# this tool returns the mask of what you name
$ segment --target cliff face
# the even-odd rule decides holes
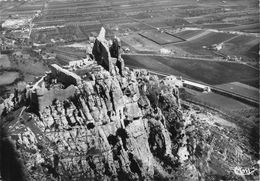
[[[50,177],[72,180],[96,179],[101,180],[105,179],[132,180],[142,180],[146,179],[153,180],[155,176],[159,178],[168,178],[170,175],[161,164],[172,166],[178,160],[172,153],[172,144],[168,128],[172,128],[172,123],[164,117],[163,112],[167,109],[173,111],[170,116],[176,112],[180,107],[177,101],[178,97],[174,92],[175,86],[159,86],[159,81],[144,71],[135,71],[137,72],[125,71],[126,75],[123,77],[119,75],[113,76],[107,71],[103,69],[94,75],[96,81],[84,81],[78,86],[75,94],[66,100],[62,100],[55,99],[51,105],[47,106],[39,112],[39,117],[30,113],[22,112],[22,119],[25,119],[24,124],[10,125],[9,130],[20,128],[17,134],[17,144],[24,158],[25,166],[29,171],[32,178],[50,179]],[[157,98],[158,107],[149,101]],[[154,87],[157,87],[156,93],[152,94]],[[180,114],[174,121],[179,121]],[[31,118],[26,121],[26,116]]]
[[[174,79],[168,77],[160,81],[157,76],[151,75],[145,70],[135,70],[131,71],[123,66],[123,61],[118,54],[118,44],[111,47],[113,54],[112,58],[104,38],[97,38],[96,43],[98,50],[94,48],[93,52],[101,54],[95,57],[99,66],[94,62],[87,67],[88,75],[75,85],[58,86],[66,80],[58,82],[52,74],[41,83],[32,90],[26,90],[18,92],[6,102],[4,112],[5,126],[8,130],[11,137],[5,136],[16,150],[18,155],[17,159],[23,166],[25,180],[134,180],[204,180],[210,172],[209,160],[218,156],[211,147],[215,136],[211,131],[220,132],[217,128],[207,123],[199,123],[199,118],[190,111],[186,112],[181,108],[178,89],[175,85]],[[225,165],[226,173],[230,173],[230,169],[234,164],[229,160]],[[35,91],[41,97],[36,99],[35,104],[30,104],[33,98],[29,95],[35,95]],[[69,88],[74,90],[64,96],[58,93]],[[205,135],[201,130],[209,131]],[[102,64],[109,65],[102,68]],[[8,163],[1,162],[3,166]],[[231,155],[231,160],[235,157]],[[55,72],[56,76],[60,74]],[[224,140],[228,139],[224,136]],[[51,100],[44,100],[46,98]]]
[[[89,76],[76,84],[72,82],[70,86],[70,74],[60,76],[67,72],[57,67],[54,72],[43,79],[23,95],[23,99],[27,100],[27,104],[19,103],[15,106],[19,115],[15,121],[11,121],[8,128],[23,159],[25,168],[28,168],[28,176],[32,179],[48,180],[52,179],[71,180],[138,180],[171,179],[171,170],[178,162],[178,158],[172,154],[172,139],[177,139],[178,130],[174,129],[169,132],[181,119],[178,91],[174,84],[169,85],[166,81],[159,81],[157,77],[150,75],[144,70],[131,71],[123,66],[123,61],[119,54],[119,44],[116,39],[110,49],[110,51],[102,31],[94,44],[93,53],[98,64],[94,63],[88,66]],[[74,89],[73,94],[61,96],[58,92],[66,91],[68,86]],[[27,109],[18,109],[23,105],[28,105]],[[64,86],[58,86],[54,84],[63,84]],[[168,113],[165,118],[164,112]],[[187,154],[181,161],[186,159]],[[110,56],[111,51],[114,58]],[[55,82],[49,79],[56,79]]]

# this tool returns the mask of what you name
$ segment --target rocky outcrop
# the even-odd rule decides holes
[[[81,81],[81,77],[80,77],[76,74],[67,70],[62,68],[56,64],[52,64],[50,67],[50,68],[52,72],[52,76],[56,79],[57,79],[57,81],[62,83],[63,85],[67,87],[67,86],[72,85],[76,85]]]
[[[103,41],[104,33],[102,29],[93,49],[93,53],[97,62],[89,65],[88,77],[66,86],[56,78],[51,75],[36,86],[24,92],[22,98],[18,98],[21,92],[14,96],[17,103],[7,111],[3,118],[19,155],[22,160],[28,176],[28,180],[118,180],[205,180],[207,171],[201,167],[210,168],[208,161],[215,155],[208,144],[203,144],[203,139],[211,143],[210,136],[200,132],[205,129],[214,130],[206,124],[199,124],[197,119],[191,112],[184,112],[180,104],[179,91],[176,85],[172,83],[170,77],[160,80],[157,76],[151,75],[145,70],[136,70],[132,71],[122,66],[123,77],[119,70],[116,63],[111,63],[109,48]],[[38,95],[42,95],[41,102],[45,102],[37,112],[31,111],[34,104],[30,104],[32,99],[27,99],[32,95],[32,91],[38,91]],[[118,46],[116,41],[110,50],[112,55],[118,60],[117,54]]]
[[[73,94],[63,95],[61,99],[58,92],[54,99],[51,93],[54,88],[50,88],[45,94],[44,89],[37,88],[38,94],[42,93],[42,99],[46,99],[44,106],[42,106],[37,117],[31,112],[27,118],[22,112],[22,117],[25,116],[24,123],[18,125],[19,129],[26,128],[29,133],[21,131],[16,133],[16,145],[18,145],[20,153],[25,159],[25,165],[33,179],[39,178],[47,180],[51,178],[60,178],[64,180],[96,179],[123,180],[153,180],[155,176],[159,178],[170,178],[170,174],[159,162],[163,162],[167,165],[172,165],[168,160],[174,161],[177,159],[173,156],[170,135],[167,129],[167,122],[160,108],[152,105],[149,100],[150,92],[145,87],[158,86],[158,102],[160,102],[160,96],[172,96],[168,98],[174,110],[179,108],[171,87],[167,95],[160,89],[158,78],[155,82],[146,71],[134,72],[126,69],[124,78],[118,73],[114,75],[103,68],[99,66],[100,70],[93,73],[93,80],[86,81],[82,80],[77,86],[73,85]],[[72,88],[68,87],[61,92]],[[96,64],[92,69],[96,69]]]
[[[98,64],[105,68],[105,70],[109,71],[110,73],[114,74],[115,71],[119,71],[120,74],[123,75],[124,67],[124,62],[120,54],[120,49],[121,45],[120,44],[120,40],[117,38],[114,39],[112,44],[110,48],[109,46],[109,42],[105,39],[105,29],[102,27],[100,32],[97,38],[96,38],[92,52],[93,55]]]

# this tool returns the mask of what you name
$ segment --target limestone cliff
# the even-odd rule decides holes
[[[206,143],[202,143],[206,136],[197,133],[201,133],[200,127],[212,130],[212,128],[195,122],[195,116],[189,112],[185,114],[180,104],[179,91],[175,83],[170,77],[160,80],[155,75],[151,75],[145,70],[130,70],[124,67],[124,63],[119,54],[119,44],[116,40],[110,48],[104,38],[104,29],[95,42],[93,50],[95,60],[85,68],[86,74],[76,81],[71,77],[71,73],[67,74],[61,69],[62,74],[57,71],[61,68],[56,68],[54,72],[47,75],[35,85],[18,91],[5,102],[2,114],[3,123],[9,134],[4,135],[5,140],[9,140],[22,168],[19,180],[69,180],[173,180],[205,180],[207,172],[200,166],[206,162],[205,166],[209,169],[208,162],[214,153]],[[4,152],[0,158],[1,168],[7,168],[3,157],[9,153]],[[7,174],[1,174],[4,179],[15,180]],[[210,151],[204,154],[201,148]]]

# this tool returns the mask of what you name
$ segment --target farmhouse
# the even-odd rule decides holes
[[[171,52],[171,51],[165,48],[161,48],[160,51],[161,54],[170,54]]]

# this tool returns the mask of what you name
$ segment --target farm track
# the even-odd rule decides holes
[[[232,40],[233,39],[237,38],[239,35],[232,37],[231,38],[226,40],[220,43],[225,43]]]

